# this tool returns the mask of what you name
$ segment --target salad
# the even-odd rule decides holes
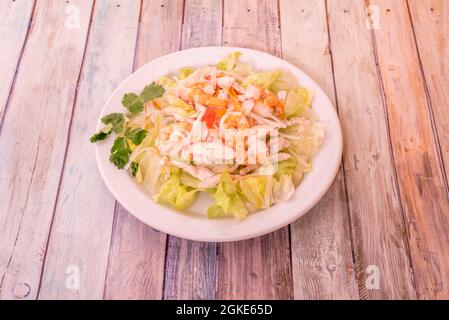
[[[179,70],[179,74],[162,77],[148,85],[139,93],[126,93],[121,101],[126,112],[108,114],[100,120],[105,126],[89,139],[94,143],[104,140],[111,135],[116,135],[110,154],[110,161],[119,169],[126,169],[138,183],[148,187],[155,201],[182,211],[191,206],[200,192],[210,193],[214,203],[206,210],[209,218],[233,217],[237,219],[244,219],[251,213],[288,200],[292,196],[306,173],[312,170],[312,158],[320,147],[325,136],[324,126],[318,120],[311,108],[313,93],[300,85],[294,75],[281,70],[258,71],[251,69],[250,65],[240,60],[241,53],[235,51],[216,64],[197,68],[186,67]]]

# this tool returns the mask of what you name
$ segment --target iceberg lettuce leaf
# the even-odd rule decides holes
[[[246,87],[251,84],[265,89],[270,89],[271,86],[277,81],[281,74],[281,70],[276,70],[272,71],[266,71],[253,73],[247,76],[243,82],[242,84]]]
[[[180,175],[179,173],[172,173],[167,181],[164,182],[161,187],[158,194],[152,198],[157,202],[171,205],[178,210],[183,210],[189,207],[195,201],[197,194],[199,190],[190,188],[181,184]]]
[[[259,176],[255,177],[247,177],[239,181],[239,193],[248,201],[254,205],[257,209],[261,209],[268,208],[271,204],[271,197],[266,193],[271,193],[270,179],[271,181],[272,177],[270,176]]]
[[[293,183],[292,178],[290,175],[282,175],[279,180],[276,179],[273,184],[273,190],[272,188],[273,198],[273,202],[276,203],[284,202],[290,199],[293,195],[295,191],[295,187]]]
[[[285,105],[285,116],[288,120],[293,117],[309,117],[311,112],[310,108],[312,103],[313,95],[312,91],[302,87],[299,87],[294,90],[291,90],[287,95]]]
[[[225,216],[229,213],[237,219],[243,219],[247,217],[248,211],[241,197],[237,191],[237,182],[233,181],[227,171],[221,175],[220,181],[214,194],[214,205],[208,209],[208,216],[211,218]]]
[[[240,52],[232,52],[226,57],[217,63],[217,69],[225,71],[231,71],[236,67],[239,57],[243,54]]]

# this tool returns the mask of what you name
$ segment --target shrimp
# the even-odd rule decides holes
[[[228,88],[232,87],[233,84],[235,80],[234,79],[234,78],[228,76],[224,76],[217,79],[217,85],[221,88]]]
[[[249,124],[246,118],[243,113],[235,111],[229,111],[221,118],[219,126],[219,131],[222,138],[224,138],[226,145],[232,147],[236,144],[239,134],[240,130],[244,130],[249,128]]]
[[[156,146],[161,153],[166,155],[170,154],[173,155],[179,153],[182,147],[183,143],[186,138],[188,133],[191,129],[191,124],[184,122],[186,123],[174,123],[167,126],[161,128],[160,132],[155,142]]]
[[[259,116],[270,119],[271,120],[278,124],[279,124],[280,127],[285,127],[285,124],[274,115],[271,113],[272,109],[268,106],[259,102],[252,108],[253,113]]]
[[[246,100],[246,101],[242,103],[242,107],[245,114],[247,114],[251,112],[255,105],[254,101],[252,100]]]
[[[249,85],[245,93],[245,97],[248,99],[252,99],[257,100],[261,97],[261,89],[253,85]]]

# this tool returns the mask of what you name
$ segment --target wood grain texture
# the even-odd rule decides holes
[[[317,204],[315,208],[290,226],[292,266],[295,299],[358,299],[358,294],[354,271],[351,247],[348,204],[345,192],[344,178],[340,170],[332,186],[323,199]],[[297,66],[308,74],[320,85],[335,104],[333,78],[329,44],[326,9],[324,0],[307,1],[303,0],[281,0],[280,5],[280,14],[282,42],[282,57]]]
[[[408,2],[414,28],[418,48],[429,95],[439,141],[441,148],[445,171],[446,182],[449,176],[449,91],[446,89],[449,88],[449,1],[434,0],[420,1],[413,0]]]
[[[370,1],[370,3],[379,7],[381,14],[381,28],[375,31],[375,41],[384,90],[391,132],[392,145],[397,171],[402,202],[407,222],[407,229],[418,297],[425,299],[449,299],[449,206],[444,183],[443,170],[440,164],[439,153],[432,128],[432,121],[421,71],[412,28],[406,2],[397,0],[385,1]]]
[[[12,86],[15,74],[21,57],[31,21],[32,14],[35,2],[34,0],[24,0],[20,1],[4,1],[0,2],[0,39],[2,39],[0,46],[0,79],[2,79],[2,84],[0,87],[0,131],[3,117],[7,102]]]
[[[169,235],[166,259],[164,294],[164,299],[214,299],[216,295],[217,255],[217,247],[216,243],[205,243],[190,241],[170,236]],[[204,46],[221,45],[222,9],[222,0],[186,0],[184,7],[184,22],[182,30],[182,49]]]
[[[410,299],[416,297],[414,289],[403,216],[396,184],[394,166],[391,156],[388,127],[384,112],[382,92],[377,73],[371,30],[366,27],[365,3],[357,0],[327,1],[331,45],[338,105],[345,143],[344,154],[344,165],[350,213],[356,270],[360,299]],[[371,264],[379,269],[380,283],[379,290],[365,285],[368,278],[367,269]]]
[[[293,299],[293,293],[288,226],[282,229],[262,237],[244,241],[220,244],[219,251],[218,290],[217,299]],[[227,45],[243,46],[268,52],[280,56],[281,50],[277,1],[266,0],[260,1],[248,1],[226,0],[224,4],[224,10],[223,43]]]
[[[161,299],[163,295],[164,269],[165,263],[166,235],[152,229],[132,216],[117,203],[115,213],[115,222],[113,230],[113,238],[110,256],[110,262],[106,281],[105,298],[110,299]],[[135,67],[137,68],[157,57],[179,49],[181,40],[181,31],[183,11],[183,4],[181,0],[161,1],[143,1],[135,62]]]
[[[38,1],[27,43],[10,100],[10,107],[5,119],[0,138],[0,235],[0,299],[26,298],[31,299],[36,297],[39,282],[60,179],[76,88],[83,56],[93,1],[71,1],[79,10],[79,28],[68,28],[66,24],[66,2]]]
[[[93,147],[87,140],[96,129],[96,119],[108,97],[124,78],[132,72],[140,9],[140,3],[133,0],[119,0],[112,2],[108,0],[96,0],[83,68],[79,84],[63,174],[47,253],[39,298],[44,299],[101,299],[103,295],[112,229],[115,201],[105,186],[97,169]],[[70,286],[66,287],[66,282],[73,265],[79,269],[80,281],[78,290]]]

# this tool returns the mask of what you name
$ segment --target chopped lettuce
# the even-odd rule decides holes
[[[311,112],[310,108],[312,103],[313,95],[312,91],[302,87],[298,87],[297,89],[290,91],[287,95],[285,105],[285,116],[288,120],[293,117],[309,117]]]
[[[247,76],[243,83],[244,86],[247,86],[251,84],[267,89],[276,94],[280,91],[292,91],[298,87],[298,82],[296,78],[290,72],[279,70],[272,71],[265,71],[261,72],[253,73]]]
[[[278,71],[280,72],[278,77],[272,82],[269,88],[272,92],[277,93],[280,91],[284,91],[288,92],[297,88],[299,84],[297,79],[292,73],[288,71],[282,70],[283,71]]]
[[[195,70],[195,68],[187,67],[183,68],[180,68],[179,71],[179,79],[184,79],[194,72]]]
[[[140,145],[143,148],[156,145],[155,144],[156,138],[158,137],[163,121],[163,116],[159,114],[157,114],[154,119],[154,123],[152,123],[148,133],[145,138]]]
[[[261,209],[268,208],[271,204],[272,176],[258,176],[256,177],[247,177],[239,181],[239,193],[248,201],[256,207],[254,208]]]
[[[136,165],[133,166],[138,168],[135,172],[135,177],[138,183],[148,185],[153,191],[157,188],[160,176],[161,176],[163,168],[162,159],[154,148],[148,147],[142,150],[142,152],[138,153],[136,157],[132,160]]]
[[[184,185],[194,188],[199,188],[200,180],[194,177],[188,173],[183,171],[180,176],[181,183]]]
[[[271,89],[269,88],[277,81],[281,74],[281,70],[276,70],[272,71],[268,71],[253,73],[247,76],[243,82],[242,85],[247,86],[251,84],[257,86],[267,89]]]
[[[291,198],[295,191],[295,187],[293,183],[292,178],[290,175],[282,175],[279,180],[275,179],[273,186],[272,195],[273,193],[273,203],[278,203],[286,201]]]
[[[296,138],[290,140],[291,144],[287,149],[294,152],[296,154],[303,155],[306,159],[310,159],[315,155],[319,148],[322,144],[325,134],[325,130],[323,125],[314,121],[304,119],[299,123],[282,130],[282,132]]]
[[[158,83],[164,87],[166,89],[172,88],[176,87],[177,84],[175,80],[171,78],[167,77],[161,77],[160,79],[159,77]]]
[[[171,95],[167,96],[168,105],[164,110],[168,112],[168,111],[177,113],[181,116],[185,117],[194,113],[195,112],[195,108],[190,105],[179,98]]]
[[[239,72],[237,73],[247,74],[251,73],[251,70],[248,64],[242,62],[239,58],[242,54],[241,52],[234,52],[232,53],[231,53],[225,58],[218,62],[216,66],[219,70],[226,71]]]
[[[238,62],[238,58],[243,54],[240,52],[233,52],[228,55],[228,56],[217,63],[217,69],[227,71],[232,71],[236,66]]]
[[[210,219],[214,219],[231,216],[231,214],[224,212],[223,208],[217,205],[213,205],[209,207],[207,211],[208,217]]]
[[[190,188],[182,184],[179,173],[172,172],[168,180],[163,183],[158,193],[152,198],[157,202],[171,205],[178,210],[183,210],[187,208],[195,201],[197,194],[199,190]]]
[[[214,195],[214,205],[208,209],[208,218],[214,218],[226,216],[233,216],[237,219],[243,219],[247,217],[248,211],[241,197],[237,191],[237,182],[233,181],[230,176],[228,172],[224,172],[221,176],[220,181]]]
[[[290,175],[294,173],[296,169],[297,165],[297,162],[294,157],[281,161],[277,163],[277,169],[274,175],[274,178],[279,180],[282,175]]]

